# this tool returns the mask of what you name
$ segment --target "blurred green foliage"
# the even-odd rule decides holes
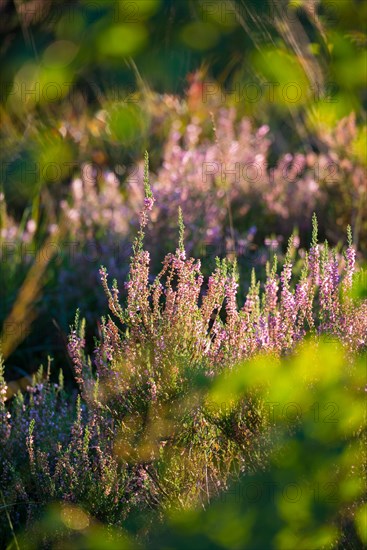
[[[330,548],[361,548],[367,539],[364,477],[365,473],[366,414],[364,392],[366,381],[366,354],[351,361],[336,342],[309,342],[293,357],[279,362],[269,357],[261,357],[242,365],[235,371],[218,379],[211,390],[210,397],[213,402],[228,404],[229,399],[239,400],[253,389],[261,393],[275,426],[273,450],[267,470],[243,477],[233,485],[228,492],[212,502],[207,510],[196,509],[171,515],[170,527],[164,527],[150,548],[238,549],[259,550],[266,548],[285,550],[296,548],[303,550]]]

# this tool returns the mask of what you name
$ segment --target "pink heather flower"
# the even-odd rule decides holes
[[[323,310],[328,310],[331,300],[332,290],[333,286],[329,266],[328,262],[325,266],[320,278],[320,305]]]
[[[330,271],[334,294],[337,293],[337,288],[339,284],[340,280],[339,272],[338,270],[339,266],[338,261],[336,255],[330,260]]]
[[[293,237],[293,241],[292,241],[294,248],[299,248],[300,244],[300,239],[298,235],[296,235]]]
[[[299,329],[298,333],[298,337],[304,336],[304,328],[303,330],[304,321],[306,320],[310,328],[314,328],[313,311],[313,300],[314,294],[312,284],[308,278],[304,277],[299,282],[296,286],[295,299],[296,304],[296,308],[298,315],[298,325]]]
[[[270,129],[268,125],[262,125],[257,131],[256,135],[261,138],[262,138],[267,135]]]
[[[328,316],[328,322],[335,326],[336,320],[338,316],[338,309],[339,305],[338,292],[339,277],[338,270],[338,262],[335,256],[324,263],[320,278],[320,303],[321,309],[325,323],[326,319],[325,316]]]
[[[227,282],[225,287],[226,305],[226,311],[228,319],[227,323],[228,323],[229,327],[234,327],[234,324],[238,317],[238,313],[236,299],[237,294],[238,284],[232,277]]]
[[[287,288],[289,287],[289,283],[291,279],[292,273],[292,264],[288,261],[287,260],[284,264],[283,269],[281,275],[281,280],[283,288]]]
[[[296,289],[295,298],[297,308],[300,312],[305,311],[308,305],[308,291],[307,280],[303,279],[296,285]]]
[[[353,247],[349,246],[347,249],[346,254],[346,274],[344,279],[344,283],[347,288],[350,288],[352,284],[353,277],[355,270],[355,263],[356,253]]]
[[[118,298],[119,294],[119,291],[116,286],[112,287],[112,292],[109,288],[107,280],[107,272],[106,268],[102,267],[99,270],[100,278],[105,294],[107,297],[110,310],[123,322],[123,312]],[[125,288],[127,288],[128,283],[125,283]]]
[[[74,329],[70,332],[68,344],[67,346],[68,352],[73,364],[77,383],[81,386],[83,386],[83,368],[82,351],[85,345],[85,340],[80,338],[77,333],[78,332]]]
[[[145,197],[144,200],[144,207],[146,211],[151,211],[155,201],[154,202],[154,197]]]
[[[259,297],[255,288],[252,292],[251,288],[246,297],[245,303],[242,309],[242,311],[246,312],[248,314],[248,318],[254,318],[254,316],[258,311],[259,301]]]
[[[281,320],[283,325],[284,335],[285,339],[291,340],[293,333],[293,326],[297,315],[296,310],[296,306],[295,297],[289,286],[292,274],[292,265],[290,261],[286,261],[283,267],[281,275],[281,281],[282,285],[281,294]]]
[[[282,314],[285,320],[287,319],[291,321],[295,319],[296,314],[295,307],[295,298],[293,294],[288,288],[284,288],[282,291],[281,301],[282,307]]]
[[[277,294],[278,292],[278,283],[275,277],[269,276],[266,281],[265,286],[265,307],[268,311],[273,312],[277,309],[276,308],[278,298]]]
[[[264,349],[268,347],[270,343],[269,327],[267,322],[263,315],[259,315],[259,321],[257,334],[257,338],[259,346]]]
[[[33,435],[28,435],[26,439],[26,443],[30,462],[32,472],[33,471],[35,466],[34,444],[34,439]]]

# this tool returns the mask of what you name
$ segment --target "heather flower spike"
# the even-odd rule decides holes
[[[294,235],[292,234],[288,241],[287,249],[285,259],[285,263],[291,263],[293,245],[294,239]]]
[[[84,384],[84,378],[85,374],[84,370],[85,362],[84,350],[85,344],[85,318],[80,323],[80,312],[78,308],[75,317],[74,325],[70,327],[71,330],[68,341],[68,352],[74,367],[75,377],[77,382],[80,386],[82,388]]]
[[[145,197],[151,199],[153,199],[153,194],[150,186],[149,179],[149,155],[147,151],[145,151],[144,158],[144,185]]]
[[[349,224],[347,227],[347,237],[348,247],[351,247],[353,242],[352,232],[351,227]]]
[[[149,179],[149,156],[146,150],[144,158],[144,175],[143,179],[144,183],[144,193],[145,195],[143,208],[139,215],[140,221],[140,225],[138,233],[133,246],[133,253],[141,251],[143,247],[144,234],[144,229],[148,222],[148,214],[152,209],[154,202],[154,197],[150,186]]]
[[[304,264],[301,271],[301,280],[305,280],[307,278],[309,270],[308,255],[307,251],[305,254],[304,260]]]
[[[309,254],[309,267],[311,278],[312,283],[314,286],[318,286],[320,282],[320,251],[318,243],[318,225],[317,218],[315,213],[313,213],[312,222],[312,240],[310,249]]]
[[[314,211],[312,218],[312,239],[311,246],[315,248],[318,242],[318,223],[316,214]]]
[[[352,245],[353,244],[352,231],[350,225],[348,225],[347,230],[347,235],[348,247],[345,253],[346,265],[345,287],[350,288],[352,285],[353,280],[353,276],[355,269],[355,263],[356,253]]]
[[[30,421],[28,429],[28,434],[26,438],[26,444],[29,458],[30,466],[31,471],[34,476],[35,472],[35,466],[36,468],[35,460],[34,439],[33,435],[35,423],[35,419],[34,418]]]
[[[218,270],[224,279],[225,277],[226,279],[228,270],[227,262],[225,258],[222,261],[218,256],[215,259],[217,271]]]
[[[78,309],[77,307],[74,320],[74,324],[72,328],[78,333],[79,331],[80,312],[80,311],[79,307]]]
[[[181,207],[179,207],[178,212],[178,216],[179,236],[179,249],[181,253],[185,253],[184,240],[184,234],[185,228],[183,220],[183,216]]]
[[[277,271],[277,267],[278,259],[276,254],[275,254],[273,259],[272,274],[274,276],[275,276]]]
[[[235,257],[232,263],[232,275],[233,279],[237,282],[239,281],[239,273],[237,261],[237,257],[236,259]]]
[[[256,289],[257,285],[256,277],[255,268],[252,268],[251,275],[251,289],[254,290]]]

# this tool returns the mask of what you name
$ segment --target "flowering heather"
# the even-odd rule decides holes
[[[119,187],[119,182],[115,174],[106,171],[103,176],[98,178],[98,174],[93,164],[85,164],[82,168],[81,177],[73,180],[71,186],[71,199],[70,206],[65,200],[60,204],[65,213],[71,226],[72,231],[82,236],[87,239],[93,239],[103,230],[105,234],[121,235],[125,235],[128,229],[127,220],[128,210],[122,194]]]
[[[97,363],[101,369],[100,377],[116,369],[117,377],[121,359],[128,373],[136,373],[136,359],[149,363],[149,369],[159,389],[159,373],[165,361],[170,361],[170,352],[178,346],[183,354],[187,353],[192,358],[199,356],[205,363],[209,373],[264,350],[281,355],[289,352],[305,335],[326,333],[341,340],[354,352],[366,345],[367,331],[367,302],[351,303],[348,292],[352,284],[355,271],[355,253],[348,228],[349,241],[344,262],[325,242],[322,246],[317,243],[317,220],[313,217],[313,239],[309,253],[304,259],[301,277],[295,282],[292,272],[293,263],[292,258],[294,238],[290,238],[288,249],[283,266],[278,274],[276,261],[271,269],[267,267],[267,274],[262,293],[254,271],[251,284],[243,307],[237,305],[238,278],[236,265],[227,260],[217,261],[217,266],[205,286],[199,259],[187,258],[182,243],[173,254],[166,255],[161,273],[150,284],[149,269],[150,254],[141,248],[141,232],[146,219],[149,208],[145,207],[141,215],[141,228],[139,239],[131,264],[129,280],[126,284],[128,295],[125,309],[118,303],[116,286],[110,293],[108,287],[106,270],[101,271],[103,285],[108,296],[111,310],[127,328],[122,332],[111,318],[104,324],[101,341],[96,351]],[[145,356],[149,348],[149,357]]]
[[[334,131],[317,137],[325,142],[318,152],[295,152],[273,159],[271,129],[265,125],[258,127],[247,117],[241,117],[236,109],[213,103],[195,108],[189,108],[190,96],[184,99],[168,96],[161,97],[162,109],[156,104],[151,104],[154,132],[166,134],[162,158],[156,158],[152,189],[157,202],[152,210],[147,237],[150,253],[150,282],[159,271],[165,250],[175,250],[177,210],[181,206],[186,226],[186,255],[202,257],[202,272],[207,279],[213,266],[215,256],[229,255],[234,249],[239,255],[239,272],[248,276],[247,266],[264,265],[271,256],[269,248],[283,252],[282,235],[290,234],[297,225],[303,247],[309,232],[309,221],[314,210],[318,211],[322,235],[335,245],[342,240],[344,228],[351,222],[356,243],[363,253],[366,245],[366,186],[365,173],[355,149],[358,130],[353,114],[339,122]],[[95,326],[98,318],[97,313],[105,307],[103,292],[99,284],[98,266],[104,264],[112,279],[117,279],[121,285],[127,275],[131,251],[130,235],[136,229],[135,212],[145,203],[140,181],[144,177],[140,165],[127,175],[126,166],[123,177],[108,169],[86,162],[80,167],[80,174],[71,181],[69,197],[54,207],[67,221],[67,232],[62,242],[55,249],[56,255],[44,294],[45,308],[52,318],[58,317],[62,332],[66,331],[70,320],[70,312],[78,304],[90,327]],[[30,214],[24,216],[24,223],[16,223],[6,214],[5,201],[2,194],[0,200],[1,249],[0,254],[7,267],[4,284],[8,309],[46,233],[52,235],[60,225],[59,216],[50,216],[46,207],[44,219],[35,221]],[[309,251],[310,271],[318,289],[321,245],[315,244]],[[245,280],[238,290],[242,297],[247,287]],[[52,350],[61,345],[53,337]]]
[[[40,371],[25,395],[17,394],[10,406],[5,403],[6,385],[0,372],[0,414],[1,418],[0,485],[6,503],[16,503],[12,516],[12,523],[30,528],[44,505],[55,500],[82,506],[93,516],[106,524],[121,527],[132,517],[138,517],[145,529],[151,513],[161,514],[175,507],[182,509],[207,503],[227,487],[235,472],[245,475],[263,468],[267,464],[273,423],[265,416],[265,403],[252,391],[238,403],[230,403],[213,409],[202,390],[219,375],[226,376],[235,371],[238,361],[267,353],[276,361],[293,351],[307,335],[317,344],[320,334],[340,340],[353,357],[367,344],[367,302],[352,297],[356,269],[350,229],[345,261],[341,262],[329,246],[317,244],[317,221],[314,217],[312,249],[320,252],[306,255],[301,276],[295,282],[293,272],[295,238],[291,237],[283,266],[279,270],[276,259],[267,268],[265,284],[261,285],[253,271],[249,290],[243,305],[237,306],[237,295],[240,284],[236,262],[218,259],[214,270],[205,284],[200,261],[187,256],[184,241],[184,215],[179,211],[178,248],[165,256],[160,273],[152,279],[149,272],[150,256],[144,245],[145,230],[155,202],[148,180],[148,158],[146,154],[144,179],[145,197],[139,219],[140,225],[134,243],[126,289],[126,302],[120,301],[117,283],[109,285],[107,269],[101,268],[99,274],[112,316],[101,319],[100,339],[96,341],[92,362],[85,352],[85,323],[77,315],[69,337],[68,348],[80,394],[67,397],[61,374],[58,383],[51,383],[49,365],[46,373]],[[5,532],[7,517],[0,517]]]
[[[178,206],[182,207],[187,229],[187,253],[198,253],[200,243],[218,244],[234,238],[239,242],[254,225],[262,239],[272,232],[279,234],[290,233],[296,225],[304,238],[307,233],[312,212],[317,210],[322,221],[322,231],[336,244],[342,237],[342,232],[350,219],[364,249],[366,240],[366,182],[364,166],[353,152],[353,145],[359,134],[353,114],[339,122],[335,130],[337,139],[325,135],[326,144],[321,149],[326,152],[298,152],[285,154],[270,163],[272,142],[270,128],[266,125],[256,128],[247,117],[240,118],[234,108],[219,107],[214,105],[211,113],[213,121],[210,127],[194,112],[186,124],[181,120],[172,120],[170,133],[164,147],[162,162],[151,185],[159,207],[154,215],[155,228],[149,238],[155,248],[159,242],[159,236],[164,231],[167,239],[174,240],[174,221]],[[347,161],[345,148],[350,152]]]
[[[129,224],[131,217],[131,207],[128,200],[123,196],[119,182],[115,174],[106,171],[99,179],[92,165],[86,164],[82,170],[81,178],[72,180],[70,202],[64,201],[60,205],[68,222],[69,234],[74,249],[65,247],[65,261],[58,273],[58,282],[69,296],[68,302],[78,303],[85,313],[88,321],[95,322],[96,318],[92,311],[103,307],[103,294],[97,291],[99,285],[98,276],[98,266],[102,263],[107,266],[112,276],[120,280],[126,277],[127,273],[126,267],[131,249],[128,245],[127,237],[130,229]],[[83,289],[77,282],[84,279]],[[85,293],[89,289],[89,298]]]

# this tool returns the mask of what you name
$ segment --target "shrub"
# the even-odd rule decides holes
[[[152,281],[149,276],[149,254],[144,248],[144,233],[155,201],[148,180],[148,159],[145,155],[145,200],[140,216],[140,227],[134,242],[126,291],[126,305],[121,304],[116,280],[110,288],[106,269],[101,267],[100,276],[112,316],[102,319],[100,339],[96,341],[93,361],[85,352],[85,323],[77,317],[69,335],[68,348],[80,394],[76,397],[65,392],[61,375],[58,385],[51,382],[49,366],[45,377],[41,369],[25,396],[18,394],[8,409],[5,402],[6,384],[0,375],[0,408],[2,436],[0,481],[5,506],[12,502],[11,516],[14,526],[30,525],[39,518],[47,502],[60,501],[79,507],[105,524],[130,529],[143,539],[151,529],[153,521],[172,509],[188,509],[200,503],[204,506],[223,490],[236,475],[248,475],[267,467],[275,433],[275,424],[266,414],[264,396],[251,386],[237,401],[230,398],[213,407],[208,390],[219,376],[230,382],[238,364],[259,355],[267,357],[276,365],[308,336],[316,345],[321,334],[342,342],[349,353],[350,363],[367,344],[367,300],[354,298],[355,254],[349,229],[345,261],[341,263],[326,243],[321,247],[317,242],[317,220],[313,220],[313,239],[298,282],[292,280],[293,237],[289,242],[284,264],[278,275],[276,259],[267,269],[267,277],[262,293],[254,273],[244,305],[239,309],[236,299],[238,281],[236,263],[219,259],[205,289],[199,261],[185,256],[183,217],[179,211],[179,245],[174,253],[166,254],[161,273]],[[8,519],[2,516],[4,534]]]

